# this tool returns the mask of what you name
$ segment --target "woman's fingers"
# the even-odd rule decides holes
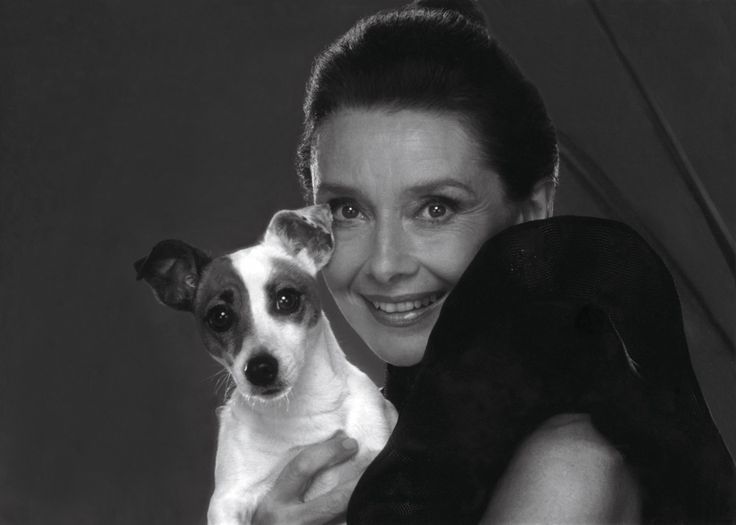
[[[324,442],[308,446],[297,454],[283,469],[272,488],[259,503],[254,513],[252,521],[253,525],[326,523],[344,514],[351,494],[357,480],[342,484],[329,492],[305,503],[303,499],[304,494],[316,474],[325,469],[347,460],[357,452],[358,444],[354,439],[348,438],[344,432],[340,431]]]
[[[282,501],[290,501],[297,498],[301,499],[313,477],[322,470],[347,460],[357,452],[358,444],[354,439],[348,438],[344,432],[340,431],[331,438],[323,442],[308,447],[299,452],[284,468],[271,491],[270,495]]]
[[[271,501],[262,501],[255,513],[252,520],[252,525],[323,525],[344,518],[349,500],[359,478],[356,478],[350,482],[342,484],[331,491],[307,502],[289,505],[281,504]]]
[[[300,523],[311,525],[321,525],[339,518],[344,518],[350,497],[357,483],[358,477],[347,483],[342,484],[326,494],[317,497],[304,504],[300,510]]]

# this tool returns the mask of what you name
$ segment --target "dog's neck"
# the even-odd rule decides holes
[[[326,317],[321,313],[321,319],[314,331],[314,338],[306,357],[303,368],[291,394],[293,398],[292,404],[299,405],[291,408],[300,412],[316,414],[325,411],[334,411],[337,405],[343,402],[347,390],[346,385],[347,377],[346,370],[347,362]]]

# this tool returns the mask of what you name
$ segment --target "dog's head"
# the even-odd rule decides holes
[[[203,252],[180,241],[170,240],[159,242],[148,256],[134,263],[138,278],[147,281],[161,302],[173,308],[193,312],[207,349],[230,372],[239,391],[251,402],[274,400],[285,396],[298,379],[309,349],[313,346],[321,316],[316,277],[318,271],[331,259],[334,243],[331,228],[332,217],[328,206],[323,205],[294,210],[285,210],[274,214],[261,244],[212,259]]]

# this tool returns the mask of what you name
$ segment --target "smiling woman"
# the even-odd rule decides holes
[[[324,273],[327,284],[342,312],[362,338],[381,359],[393,365],[407,366],[419,363],[445,296],[457,281],[482,243],[492,235],[519,221],[545,217],[551,209],[552,193],[545,184],[541,186],[540,194],[518,204],[507,198],[499,175],[485,163],[476,143],[460,119],[451,113],[432,113],[412,110],[392,111],[360,110],[341,110],[321,124],[315,138],[312,169],[315,202],[330,204],[333,210],[336,241],[339,248]]]
[[[283,470],[292,483],[276,483],[257,510],[255,523],[279,523],[301,514],[325,523],[346,512],[351,523],[502,523],[675,522],[721,519],[732,511],[728,494],[733,469],[692,377],[683,347],[676,298],[658,260],[633,232],[619,224],[551,219],[558,173],[558,149],[554,130],[539,93],[488,33],[483,15],[473,0],[422,0],[361,20],[317,57],[307,86],[304,128],[297,164],[307,202],[328,204],[332,208],[335,250],[322,275],[344,317],[372,351],[389,365],[385,394],[399,409],[400,419],[385,449],[366,471],[351,497],[352,485],[335,489],[320,502],[302,502],[293,492],[293,480],[305,488],[316,473],[344,459],[329,441],[304,450],[301,465],[291,464]],[[665,350],[674,371],[669,375],[655,363]],[[664,327],[652,340],[651,327]]]

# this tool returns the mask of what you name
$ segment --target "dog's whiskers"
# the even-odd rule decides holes
[[[286,409],[285,409],[288,414],[289,410],[291,399],[292,390],[291,389],[285,394],[284,398],[286,406]]]
[[[227,366],[222,360],[215,358],[215,360],[224,368],[221,368],[203,380],[204,382],[209,381],[214,381],[215,385],[214,389],[216,394],[220,394],[222,391],[224,399],[228,398],[234,384],[231,374]]]
[[[202,379],[202,382],[207,382],[213,380],[218,380],[220,377],[223,371],[222,369],[219,369],[212,374]]]
[[[218,379],[217,384],[215,389],[218,394],[220,390],[223,390],[225,397],[227,397],[230,391],[233,384],[232,378],[231,374],[227,370],[223,369]]]

